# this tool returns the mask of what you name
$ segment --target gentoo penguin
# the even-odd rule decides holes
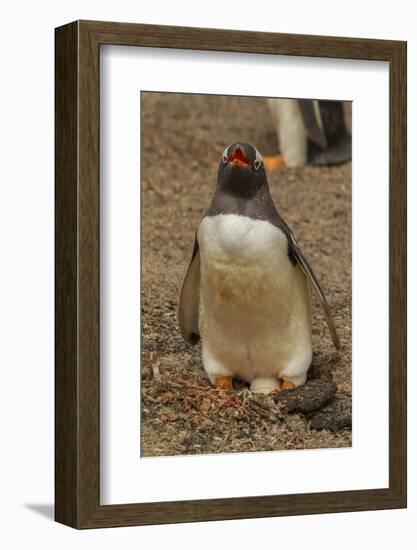
[[[223,154],[219,165],[217,186],[211,203],[196,233],[192,256],[182,284],[179,297],[178,318],[181,334],[187,342],[194,344],[202,339],[202,359],[204,367],[212,384],[232,389],[232,377],[238,377],[248,382],[253,391],[267,393],[274,390],[291,388],[304,384],[312,358],[312,345],[310,283],[319,296],[335,346],[339,350],[340,344],[325,296],[309,264],[300,249],[291,231],[276,209],[270,194],[262,157],[252,145],[235,143],[227,147]]]
[[[267,168],[293,167],[307,164],[324,165],[340,164],[351,160],[351,137],[349,120],[352,115],[348,113],[351,106],[350,102],[323,100],[295,99],[268,99],[269,106],[279,142],[280,155],[264,158]]]

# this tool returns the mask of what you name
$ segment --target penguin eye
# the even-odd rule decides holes
[[[259,169],[262,163],[262,158],[258,150],[255,147],[255,156],[254,165],[254,169],[257,170]]]
[[[227,154],[224,154],[222,158],[224,164],[228,163],[227,162]]]

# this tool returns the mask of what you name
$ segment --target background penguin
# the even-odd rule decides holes
[[[192,256],[180,290],[178,316],[181,333],[185,340],[193,344],[202,338],[202,361],[210,380],[214,385],[232,388],[232,377],[239,377],[251,384],[251,390],[266,393],[276,389],[287,389],[303,384],[312,358],[310,283],[319,296],[335,346],[339,350],[340,344],[325,296],[310,266],[298,246],[292,233],[277,211],[270,195],[262,158],[257,150],[249,144],[231,144],[224,152],[219,166],[217,187],[211,204],[197,231]]]
[[[298,99],[267,99],[279,142],[280,155],[270,156],[265,156],[264,161],[267,168],[272,169],[286,166],[291,167],[301,166],[306,164],[327,165],[339,164],[351,160],[351,103],[339,101]]]

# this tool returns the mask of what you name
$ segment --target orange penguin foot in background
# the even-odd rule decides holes
[[[286,380],[282,380],[281,389],[281,390],[285,390],[294,389],[296,386],[291,382]]]
[[[272,170],[276,169],[285,168],[286,166],[285,160],[281,154],[276,154],[278,155],[268,156],[263,156],[263,159],[264,165],[268,170]]]
[[[215,382],[215,387],[228,390],[232,390],[233,388],[232,377],[228,376],[223,376],[225,377],[218,377]]]

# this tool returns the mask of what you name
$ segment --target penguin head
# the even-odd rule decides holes
[[[262,157],[256,148],[250,144],[244,143],[233,143],[226,148],[220,160],[218,172],[218,187],[222,190],[236,195],[249,197],[254,195],[260,188],[267,185],[266,174]]]

